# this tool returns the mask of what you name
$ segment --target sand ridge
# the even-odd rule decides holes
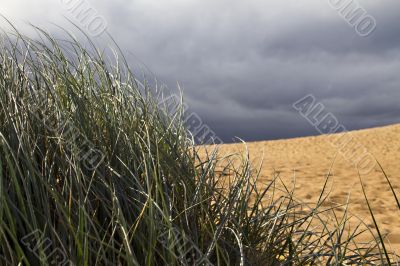
[[[338,146],[333,145],[332,140],[339,135],[326,135],[296,138],[292,139],[254,142],[246,143],[252,162],[257,165],[263,159],[260,182],[268,182],[277,171],[285,182],[292,182],[294,173],[296,177],[296,197],[302,201],[311,203],[316,202],[329,170],[332,165],[331,190],[329,200],[338,203],[345,203],[349,195],[350,199],[350,212],[367,223],[369,227],[373,228],[373,224],[362,192],[357,169],[354,162],[342,152],[338,151]],[[348,132],[348,136],[351,136],[353,143],[366,148],[367,152],[376,158],[383,167],[399,197],[400,197],[400,124],[388,126]],[[380,226],[381,231],[389,234],[388,238],[393,249],[400,254],[400,212],[389,186],[379,166],[375,165],[370,173],[362,173],[361,177],[375,215]],[[245,151],[245,144],[225,144],[220,146],[219,154],[227,154]]]

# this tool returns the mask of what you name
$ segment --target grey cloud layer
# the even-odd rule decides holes
[[[246,140],[257,140],[316,134],[315,130],[292,109],[291,104],[308,93],[313,93],[349,129],[367,127],[391,123],[400,122],[400,74],[400,26],[398,19],[400,8],[398,1],[392,0],[373,1],[366,0],[358,2],[377,20],[377,28],[369,37],[361,37],[329,6],[328,1],[312,0],[261,1],[211,0],[195,1],[183,0],[161,1],[152,0],[126,1],[102,1],[90,2],[107,20],[110,32],[125,51],[131,51],[136,57],[127,54],[132,63],[139,57],[157,77],[171,88],[176,87],[177,80],[184,88],[185,96],[192,109],[227,142],[237,135]],[[65,14],[58,1],[40,0],[44,5],[48,4],[54,12],[46,12],[47,21],[54,19],[56,13]],[[18,18],[18,13],[11,11],[25,1],[17,0],[13,3],[0,9],[0,13]],[[40,15],[40,10],[32,8],[31,14],[28,9],[21,15],[23,19],[34,19]]]

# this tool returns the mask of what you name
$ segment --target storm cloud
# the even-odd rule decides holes
[[[340,122],[349,129],[364,128],[400,122],[400,26],[398,22],[400,6],[396,0],[358,0],[359,4],[376,20],[376,28],[369,36],[361,37],[326,0],[241,1],[233,0],[174,0],[170,1],[152,0],[113,0],[86,1],[107,21],[107,30],[121,47],[132,65],[142,65],[173,91],[177,86],[177,81],[184,90],[184,96],[192,112],[197,113],[205,123],[225,142],[230,142],[236,136],[248,141],[284,138],[317,134],[316,130],[304,120],[292,106],[295,101],[311,93],[326,106],[326,110],[334,114]],[[65,4],[70,1],[39,0],[35,1],[15,0],[5,3],[1,1],[0,13],[27,31],[24,22],[31,22],[40,26],[51,28],[50,23],[55,23],[67,28],[73,28],[67,19],[74,21],[73,14],[67,10]]]

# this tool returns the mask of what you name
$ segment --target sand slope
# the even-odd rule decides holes
[[[374,156],[380,162],[391,181],[400,199],[400,124],[389,126],[348,132],[346,136],[352,138],[348,145],[339,152],[338,145],[334,145],[332,141],[339,140],[340,135],[326,135],[282,140],[247,143],[252,162],[258,163],[263,156],[264,161],[261,173],[261,182],[270,180],[276,170],[286,182],[291,182],[295,173],[296,179],[296,197],[303,201],[312,203],[317,200],[327,174],[337,153],[337,156],[332,168],[332,182],[333,188],[329,198],[332,202],[345,203],[350,192],[350,210],[352,214],[361,218],[373,229],[373,224],[369,214],[361,188],[357,169],[355,165],[356,159],[352,159],[346,152],[351,152],[364,147],[369,154]],[[392,247],[399,255],[400,251],[400,211],[397,206],[384,176],[377,165],[368,173],[362,173],[362,178],[376,216],[383,232],[388,233]],[[220,154],[240,152],[244,150],[244,144],[225,144],[220,147]],[[354,157],[361,156],[354,153]]]

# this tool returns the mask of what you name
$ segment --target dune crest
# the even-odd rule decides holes
[[[367,223],[369,227],[373,228],[373,224],[362,192],[357,169],[352,161],[345,157],[332,143],[332,137],[338,137],[331,135],[323,135],[282,140],[264,141],[247,143],[250,157],[254,164],[258,164],[263,159],[260,182],[271,180],[273,174],[278,172],[285,182],[292,182],[294,174],[296,178],[296,197],[300,200],[311,204],[316,201],[318,197],[330,167],[332,166],[332,175],[329,186],[333,186],[329,201],[336,203],[345,203],[350,192],[350,212]],[[354,147],[349,146],[348,150],[355,149],[357,145],[361,145],[380,162],[398,195],[400,194],[400,124],[347,132],[355,142]],[[388,234],[388,238],[392,247],[396,252],[400,254],[400,212],[384,176],[378,166],[371,171],[361,176],[375,215],[380,226],[380,230]],[[225,154],[241,152],[246,148],[243,144],[225,144],[220,147],[220,154]],[[336,161],[334,159],[337,152]]]

